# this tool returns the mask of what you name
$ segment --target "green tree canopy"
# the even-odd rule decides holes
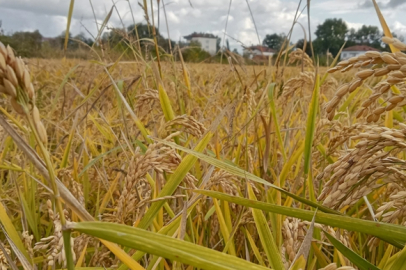
[[[352,27],[349,32],[347,37],[348,41],[347,42],[347,46],[350,46],[358,44],[367,45],[378,49],[382,49],[381,44],[381,40],[382,34],[377,26],[371,26],[363,25],[360,29],[356,30]]]
[[[276,33],[269,35],[267,34],[264,39],[263,41],[263,45],[278,51],[281,49],[281,45],[282,46],[285,39],[286,35],[282,33],[283,34],[277,34]]]
[[[348,31],[348,28],[346,24],[342,19],[338,19],[334,18],[335,19],[326,19],[323,24],[317,26],[317,29],[315,33],[317,37],[315,41],[314,40],[314,45],[316,53],[323,54],[327,52],[327,50],[335,56],[338,52],[345,41],[346,35]]]
[[[310,45],[310,41],[307,41],[306,44],[305,52],[310,56],[312,56],[311,48]],[[298,40],[295,47],[298,48],[302,49],[303,51],[304,47],[304,39],[299,39],[301,40]]]
[[[0,39],[3,43],[8,44],[13,47],[13,49],[17,51],[18,55],[25,57],[38,56],[37,54],[40,50],[42,45],[42,36],[38,30],[31,32],[16,32],[9,36],[1,36]]]

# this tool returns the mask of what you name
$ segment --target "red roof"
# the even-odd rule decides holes
[[[211,38],[218,38],[212,34],[206,33],[199,33],[195,32],[187,36],[184,36],[184,38],[188,40],[193,38],[196,37]]]
[[[265,46],[259,45],[255,45],[257,46],[252,46],[248,48],[249,50],[254,51],[252,50],[257,50],[261,52],[268,52],[273,53],[277,52],[273,49]]]
[[[345,51],[379,51],[378,49],[365,45],[357,45],[349,47],[348,47],[342,50]]]

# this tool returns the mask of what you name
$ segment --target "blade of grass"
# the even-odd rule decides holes
[[[240,177],[246,179],[256,182],[260,183],[273,188],[283,193],[292,198],[312,207],[317,208],[321,211],[334,214],[341,215],[341,213],[319,204],[308,200],[287,191],[279,187],[268,182],[263,179],[240,168],[235,165],[232,165],[228,163],[213,157],[208,156],[204,154],[178,145],[174,143],[155,138],[154,140],[162,143],[192,155],[216,167],[224,170],[232,174]]]
[[[111,81],[116,93],[122,102],[129,113],[134,122],[147,142],[151,142],[150,138],[148,136],[148,132],[142,122],[138,118],[135,114],[131,107],[129,105],[125,98],[119,89],[116,83],[109,72],[105,66],[104,69]]]
[[[406,241],[406,229],[405,227],[393,224],[370,221],[346,216],[342,216],[326,213],[318,212],[316,215],[315,222],[352,231],[360,232],[373,235],[394,245],[403,248],[403,246]],[[268,212],[276,213],[297,218],[304,220],[311,221],[315,213],[314,211],[300,209],[281,206],[277,206],[272,204],[256,201],[212,191],[202,190],[194,190],[194,192],[215,198],[244,206],[262,210]]]
[[[311,101],[308,112],[306,130],[305,142],[304,155],[304,173],[306,177],[309,173],[310,168],[311,170],[311,158],[313,139],[315,131],[317,114],[318,110],[319,104],[320,79],[318,75],[316,75],[316,80],[313,92]]]
[[[218,203],[216,199],[213,200],[216,212],[220,227],[221,234],[223,235],[224,242],[226,243],[229,241],[233,241],[231,240],[230,239],[230,232],[228,226],[227,226],[222,212]],[[228,248],[228,253],[233,256],[236,256],[236,253],[234,244],[231,244],[229,250]]]
[[[381,12],[380,9],[375,0],[372,0],[374,7],[381,25],[385,36],[391,38],[393,38],[392,34],[386,22],[386,21]],[[389,44],[392,53],[401,51],[395,47],[391,44]]]
[[[169,178],[165,185],[157,196],[160,197],[168,196],[172,195],[188,172],[193,166],[198,159],[192,155],[189,155],[184,158],[180,164],[174,172]],[[144,229],[148,228],[151,224],[158,212],[166,201],[161,200],[152,204],[152,205],[145,214],[140,222],[137,227]],[[195,152],[200,152],[204,150],[212,137],[213,134],[210,130],[205,136],[199,143],[195,148]]]
[[[255,242],[248,230],[244,228],[244,232],[249,242],[253,252],[259,263],[263,266],[265,266],[265,262],[263,260],[262,256],[259,251],[258,247],[257,247]]]
[[[284,270],[285,268],[282,261],[279,250],[273,237],[264,214],[261,210],[256,209],[252,209],[252,213],[260,240],[263,248],[264,249],[271,267],[277,270]],[[251,200],[256,200],[256,197],[252,188],[250,184],[247,182],[248,195]]]
[[[342,253],[345,257],[362,270],[381,270],[363,258],[347,247],[334,237],[325,231],[324,232],[325,235],[338,251]]]
[[[312,239],[313,239],[314,225],[317,209],[316,209],[310,225],[305,237],[300,247],[300,248],[295,257],[290,268],[290,270],[297,269],[305,269],[311,247]]]
[[[74,5],[74,0],[71,0],[70,3],[69,10],[67,18],[67,24],[65,33],[64,48],[64,53],[66,54],[68,42],[70,33],[70,29],[71,21],[73,13]]]
[[[73,138],[76,130],[76,126],[79,114],[76,114],[75,119],[74,119],[70,134],[69,136],[67,145],[66,145],[64,153],[61,164],[60,163],[60,168],[65,168],[67,165],[69,156],[72,143]]]
[[[286,161],[287,158],[285,149],[283,141],[280,130],[280,127],[277,115],[275,102],[274,97],[274,90],[276,85],[275,83],[271,83],[268,89],[268,98],[269,100],[272,117],[275,127],[275,129],[279,144],[282,151],[284,161]]]
[[[6,232],[11,240],[15,245],[17,249],[21,251],[21,252],[27,260],[31,260],[20,237],[16,229],[11,220],[7,214],[6,210],[2,202],[0,202],[0,221],[3,227],[4,227],[4,231]]]
[[[73,73],[80,65],[78,64],[69,70],[69,72],[65,75],[63,80],[59,86],[56,92],[56,96],[53,99],[53,103],[52,101],[50,112],[54,111],[56,105],[59,100],[60,95],[69,78],[70,78]],[[72,2],[75,0],[71,0]]]
[[[221,252],[174,238],[156,233],[133,227],[119,224],[104,222],[81,222],[79,223],[69,223],[67,228],[110,241],[155,255],[196,267],[204,269],[234,270],[259,269],[269,269],[267,268]]]

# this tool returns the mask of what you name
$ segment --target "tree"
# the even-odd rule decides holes
[[[149,44],[151,44],[152,43],[146,39],[153,40],[153,37],[154,39],[152,26],[148,26],[147,24],[140,24],[142,23],[135,25],[131,25],[127,28],[128,34],[129,37],[133,39],[133,42],[137,37],[136,33],[137,34],[138,32],[138,36],[140,43],[141,47],[143,47]],[[169,42],[171,43],[171,47],[174,48],[175,44],[175,42],[171,40],[164,38],[161,34],[158,28],[155,28],[156,38],[157,38],[158,46],[162,48],[167,52],[169,52]]]
[[[310,48],[310,43],[308,40],[306,43],[305,53],[309,55],[310,56],[312,56],[311,47]],[[304,45],[304,39],[299,39],[301,40],[298,40],[295,47],[298,48],[302,49],[303,51]]]
[[[378,27],[374,26],[371,26],[363,25],[360,29],[356,30],[352,28],[347,36],[347,46],[350,46],[358,44],[363,45],[367,45],[378,49],[382,49],[381,42],[381,34]]]
[[[86,38],[85,34],[82,32],[77,35],[73,37],[73,39],[82,41],[84,43],[90,46],[94,45],[93,44],[93,40],[90,38]]]
[[[284,33],[280,34],[273,33],[275,34],[267,35],[266,35],[263,41],[263,45],[275,50],[278,51],[280,50],[286,37],[286,36]]]
[[[1,36],[0,41],[4,42],[6,45],[8,44],[13,47],[20,56],[27,57],[31,57],[40,56],[40,52],[42,45],[42,36],[38,30],[33,31],[35,32],[16,32],[9,36],[4,36],[6,35]]]
[[[127,26],[128,35],[133,37],[136,38],[136,31],[137,29],[139,39],[142,41],[142,39],[151,39],[153,38],[152,25],[151,27],[146,24],[138,23],[140,24],[135,25],[133,24],[128,27]],[[157,37],[161,37],[158,27],[154,30],[156,31],[156,35]]]
[[[320,25],[318,25],[315,34],[317,37],[313,44],[316,52],[320,54],[325,54],[327,50],[335,56],[338,52],[345,41],[346,35],[348,31],[348,28],[346,24],[342,19],[338,19],[334,18],[335,19],[326,19],[324,23]]]

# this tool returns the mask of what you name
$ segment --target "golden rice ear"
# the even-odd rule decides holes
[[[45,128],[42,122],[41,121],[37,123],[36,122],[36,126],[38,133],[39,136],[41,141],[45,144],[47,143],[47,133]]]
[[[0,54],[2,54],[2,55],[5,59],[6,61],[7,59],[7,54],[8,56],[7,50],[3,43],[1,41],[0,43]]]
[[[395,41],[392,45],[396,48],[400,50],[405,51],[406,49],[406,44],[405,44],[402,42],[396,39],[395,40]]]
[[[3,81],[5,89],[8,95],[12,96],[10,97],[16,98],[17,94],[16,89],[12,83],[8,80],[4,78],[3,77]]]
[[[350,85],[349,88],[349,92],[351,93],[357,89],[358,87],[362,85],[363,81],[362,79],[358,79],[354,80]]]
[[[392,97],[387,101],[394,104],[396,104],[404,100],[405,97],[403,96],[393,96],[395,97]]]
[[[388,83],[386,83],[382,85],[379,90],[380,90],[381,93],[385,93],[386,92],[390,89],[391,85]]]
[[[338,96],[334,96],[331,100],[327,105],[326,110],[327,113],[329,113],[333,111],[337,105],[339,103],[340,99]]]
[[[368,51],[365,53],[365,57],[366,56],[370,58],[376,58],[381,57],[381,53],[380,53],[376,51]]]
[[[33,120],[34,118],[34,123],[37,123],[41,121],[40,116],[40,114],[38,108],[35,106],[34,105],[32,112]]]
[[[30,83],[28,87],[27,89],[26,87],[26,89],[28,96],[32,101],[32,103],[36,104],[35,103],[35,95],[34,88],[32,83]]]
[[[403,82],[404,80],[403,78],[391,77],[390,76],[387,80],[387,82],[391,84],[391,85],[395,85],[395,84]]]
[[[6,70],[6,62],[5,58],[1,52],[0,55],[0,69],[5,70]]]
[[[25,67],[24,69],[24,64],[21,58],[19,57],[20,58],[16,58],[16,61],[14,67],[15,65],[15,72],[18,79],[20,79],[20,81],[22,81],[24,73]]]
[[[7,46],[7,54],[6,54],[8,57],[7,61],[11,64],[14,64],[16,60],[15,57],[14,53],[12,49],[8,44]]]
[[[25,69],[23,75],[24,88],[27,90],[30,88],[31,84],[31,78],[29,73],[28,70]]]
[[[6,71],[6,76],[9,81],[15,86],[13,87],[17,87],[18,85],[18,81],[15,73],[12,67],[11,66],[7,66]]]
[[[376,69],[374,74],[372,74],[376,77],[384,76],[385,75],[389,73],[391,71],[385,67],[378,69]]]
[[[368,70],[363,70],[356,73],[355,76],[357,76],[359,78],[364,80],[365,79],[373,75],[375,71],[376,70],[370,69],[366,69]]]
[[[347,92],[348,93],[349,88],[349,84],[347,83],[345,84],[344,84],[338,88],[337,92],[335,94],[340,97],[344,96]]]
[[[358,110],[356,114],[356,118],[360,118],[363,114],[366,109],[361,109],[359,110]]]
[[[395,108],[395,106],[396,108],[398,104],[394,103],[391,103],[384,108],[386,109],[384,110],[389,111]]]
[[[382,39],[383,42],[387,44],[393,44],[395,42],[394,39],[386,36],[383,36]]]
[[[10,102],[14,110],[18,113],[24,115],[25,113],[23,107],[19,104],[15,98],[11,97],[10,100]]]
[[[373,111],[373,114],[377,114],[378,115],[382,114],[385,110],[385,107],[381,107],[379,108],[378,108]]]
[[[399,63],[394,57],[389,54],[383,54],[382,53],[381,58],[385,63],[390,64],[399,64]]]

